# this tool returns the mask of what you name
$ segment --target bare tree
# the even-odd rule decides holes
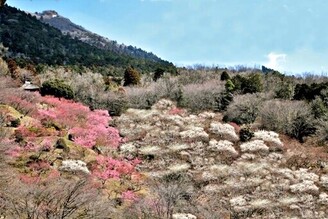
[[[150,180],[147,186],[149,189],[149,194],[145,197],[137,202],[129,209],[124,217],[130,219],[134,218],[153,219],[171,219],[174,212],[180,205],[188,195],[188,187],[187,183],[186,176],[178,174],[170,174],[159,179],[158,178]]]
[[[87,180],[83,179],[77,180],[64,180],[62,179],[52,185],[31,185],[27,186],[24,184],[18,182],[13,188],[8,190],[3,197],[5,215],[11,218],[45,219],[87,218],[103,218],[101,219],[109,218],[113,211],[113,206],[109,201],[102,198],[103,196],[95,189],[91,188]]]

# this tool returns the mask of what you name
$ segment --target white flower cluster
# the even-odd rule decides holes
[[[269,151],[269,147],[265,144],[263,140],[252,140],[254,141],[247,142],[240,145],[241,151],[244,152],[261,152],[259,151],[267,152]]]
[[[304,181],[290,186],[291,192],[296,193],[305,193],[303,192],[310,193],[317,193],[319,190],[319,188],[315,185],[313,181],[307,180]]]
[[[225,140],[220,140],[219,142],[214,139],[211,139],[209,143],[209,149],[213,150],[214,151],[227,152],[233,155],[238,155],[238,153],[233,146],[233,143],[229,141]]]
[[[196,219],[198,218],[194,215],[185,213],[176,213],[172,215],[172,218],[175,219]]]
[[[176,164],[168,167],[168,169],[172,172],[177,173],[175,172],[179,172],[188,171],[186,170],[190,169],[190,164],[186,163],[181,163],[183,164]]]
[[[76,171],[80,171],[86,173],[90,173],[85,162],[80,160],[65,160],[62,162],[62,166],[59,169],[63,171],[74,172]]]
[[[254,134],[254,139],[261,140],[262,140],[271,144],[276,147],[282,148],[283,146],[283,144],[279,138],[279,135],[276,133],[272,131],[271,131],[259,130],[261,131],[256,131]]]
[[[323,205],[328,205],[328,194],[327,194],[323,192],[323,194],[322,192],[319,196],[319,198],[318,202]]]
[[[235,132],[235,131],[234,127],[228,124],[224,124],[217,122],[212,122],[210,125],[210,131],[214,134],[216,134],[220,136],[220,137],[233,142],[238,141],[239,138]]]
[[[264,209],[269,208],[272,204],[272,202],[270,200],[266,199],[257,199],[249,203],[253,208],[260,209]]]
[[[302,168],[294,172],[296,179],[297,179],[301,181],[306,181],[306,180],[310,181],[317,182],[319,181],[319,177],[318,175],[314,173],[308,172],[308,169]]]
[[[189,127],[189,129],[185,131],[180,132],[180,137],[183,139],[193,139],[206,140],[204,141],[208,140],[209,136],[204,130],[202,127]]]
[[[238,196],[233,198],[230,200],[230,202],[231,206],[235,207],[236,206],[243,206],[247,204],[247,203],[244,197],[242,196]]]
[[[139,153],[145,155],[156,155],[160,153],[161,149],[160,147],[156,146],[147,146],[143,147],[139,149]]]
[[[135,150],[137,150],[135,145],[132,143],[125,143],[127,144],[123,144],[119,146],[119,148],[122,153],[132,153],[137,151]]]
[[[323,187],[328,188],[328,174],[324,174],[326,175],[321,175],[320,179],[320,183]]]
[[[164,99],[162,99],[160,100],[150,108],[153,110],[157,110],[162,111],[169,110],[175,107],[174,103],[170,100]]]
[[[199,118],[208,119],[213,119],[214,118],[216,114],[212,112],[205,112],[207,111],[203,112],[199,114],[198,115]]]

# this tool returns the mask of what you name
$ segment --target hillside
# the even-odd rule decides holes
[[[58,14],[56,11],[49,10],[39,13],[31,14],[44,23],[48,24],[60,30],[64,34],[71,36],[72,38],[76,38],[88,44],[96,47],[102,49],[108,50],[120,54],[131,56],[136,58],[140,58],[150,60],[157,62],[164,61],[152,53],[147,52],[139,48],[122,44],[118,44],[115,40],[110,40],[97,34],[91,32],[79,25],[75,24],[68,19]]]
[[[324,218],[327,214],[328,156],[323,147],[309,147],[299,144],[297,141],[271,131],[255,130],[253,137],[243,141],[240,128],[235,124],[222,122],[222,113],[215,113],[206,111],[196,114],[177,108],[172,101],[163,99],[159,101],[147,110],[129,109],[119,117],[111,118],[106,110],[92,110],[79,103],[47,96],[42,97],[37,93],[29,93],[16,88],[14,82],[7,78],[1,78],[0,116],[2,169],[1,186],[1,215],[10,218],[25,218],[32,214],[31,218],[41,217],[68,218],[162,218],[189,219],[246,218]]]
[[[0,21],[0,40],[5,47],[9,47],[9,51],[8,56],[22,62],[31,62],[35,64],[60,65],[72,65],[95,66],[113,66],[126,67],[131,65],[141,70],[148,71],[154,71],[156,68],[161,67],[173,72],[175,68],[172,63],[161,60],[152,60],[145,58],[138,58],[125,54],[120,54],[114,51],[104,50],[64,35],[57,29],[41,22],[34,17],[24,12],[9,6],[0,7],[1,12]]]
[[[196,66],[192,68],[176,68],[171,64],[141,50],[139,55],[133,47],[127,50],[114,42],[96,35],[75,24],[51,10],[32,15],[5,5],[0,11],[0,218],[105,219],[285,219],[293,218],[310,219],[327,219],[328,211],[328,77],[308,74],[296,76],[284,74],[264,66],[260,69],[241,66],[229,69],[216,67]],[[167,71],[178,73],[168,75]]]

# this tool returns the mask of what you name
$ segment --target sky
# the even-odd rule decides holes
[[[40,12],[44,10],[55,10],[61,15],[91,31],[121,43],[138,47],[151,52],[166,60],[180,66],[198,64],[223,66],[246,65],[250,67],[263,65],[287,73],[300,73],[307,72],[319,74],[327,74],[328,70],[328,13],[328,0],[7,0],[7,4],[30,12]]]

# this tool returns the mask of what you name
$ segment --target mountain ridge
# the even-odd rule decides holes
[[[121,54],[127,55],[138,58],[145,58],[157,62],[163,60],[151,52],[148,52],[140,48],[130,45],[120,44],[115,40],[111,40],[106,37],[100,35],[92,32],[77,24],[73,22],[68,18],[61,15],[55,10],[46,10],[42,12],[31,13],[31,15],[36,17],[40,21],[58,29],[64,34],[77,39],[90,45],[97,47],[97,48],[112,51]]]
[[[138,56],[112,50],[100,48],[64,34],[58,29],[42,22],[30,13],[27,13],[11,6],[6,5],[0,8],[0,41],[4,46],[9,48],[6,58],[10,58],[14,59],[22,66],[31,63],[35,64],[58,65],[75,65],[89,67],[111,67],[125,68],[132,66],[143,72],[150,72],[154,71],[158,68],[162,68],[169,72],[176,72],[176,68],[172,63],[159,58],[155,60],[152,58]],[[60,17],[56,12],[52,11],[47,15],[50,17]],[[73,27],[83,30],[82,27],[73,25]]]

